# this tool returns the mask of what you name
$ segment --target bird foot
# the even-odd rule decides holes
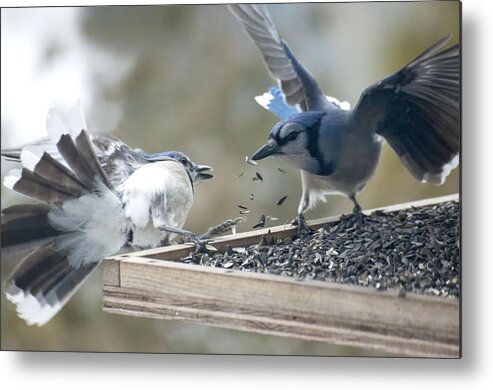
[[[190,239],[190,241],[195,245],[195,254],[204,253],[206,253],[211,249],[209,244],[209,240],[205,239],[201,239],[200,236],[196,236]]]
[[[298,214],[292,223],[293,226],[297,226],[296,233],[297,237],[303,234],[307,234],[315,232],[314,231],[314,229],[313,229],[308,226],[304,217],[302,214]]]
[[[190,231],[184,230],[182,229],[166,227],[164,226],[160,228],[161,230],[178,235],[182,238],[183,242],[189,242],[195,244],[195,253],[203,253],[209,251],[215,251],[216,249],[211,245],[209,245],[209,242],[212,237],[223,233],[231,229],[235,232],[238,223],[244,220],[243,218],[239,217],[235,219],[229,219],[222,223],[218,225],[211,227],[202,235],[198,235]]]
[[[164,226],[159,229],[169,233],[175,234],[180,237],[184,243],[193,243],[195,246],[195,253],[202,253],[208,251],[208,244],[209,240],[205,237],[199,236],[192,232],[184,229],[174,228]]]
[[[351,218],[353,218],[359,226],[361,226],[365,224],[365,215],[362,211],[361,207],[354,207],[353,210],[353,214],[352,212]]]

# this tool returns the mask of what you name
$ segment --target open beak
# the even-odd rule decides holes
[[[251,159],[255,161],[256,160],[261,160],[265,158],[278,153],[279,149],[275,143],[270,142],[271,140],[255,152]]]
[[[214,176],[211,174],[206,172],[214,170],[210,167],[205,165],[195,165],[194,168],[193,168],[196,174],[196,179],[199,181],[204,181],[212,179]]]

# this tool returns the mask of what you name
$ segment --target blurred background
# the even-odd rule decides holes
[[[274,84],[266,72],[259,52],[224,5],[116,6],[1,9],[1,148],[16,147],[46,137],[45,117],[52,106],[64,113],[80,97],[85,109],[89,131],[113,134],[132,146],[151,152],[182,150],[196,162],[214,166],[215,179],[200,186],[185,227],[200,234],[210,226],[238,215],[237,203],[248,205],[252,211],[238,231],[251,230],[261,214],[274,215],[280,219],[266,226],[292,221],[302,192],[299,172],[280,160],[267,159],[255,167],[245,164],[245,158],[263,144],[277,119],[253,100]],[[298,59],[310,70],[327,94],[354,105],[366,87],[399,69],[444,35],[454,34],[449,46],[460,41],[459,1],[427,2],[291,4],[269,5],[272,18]],[[266,336],[170,321],[163,321],[106,314],[101,309],[101,274],[99,269],[58,315],[42,328],[30,327],[17,317],[13,305],[1,296],[1,348],[13,350],[108,351],[325,355],[368,355],[372,352],[280,337]],[[459,192],[459,169],[454,170],[444,185],[437,187],[417,182],[399,161],[391,149],[386,145],[376,174],[358,199],[364,209]],[[350,212],[353,204],[343,197],[332,196],[306,215],[309,219]],[[3,282],[20,257],[2,253],[1,277]],[[1,208],[27,200],[2,187]],[[2,160],[2,177],[15,166]],[[251,181],[257,171],[264,177],[263,183]],[[285,195],[289,196],[282,206],[276,206],[276,200]]]

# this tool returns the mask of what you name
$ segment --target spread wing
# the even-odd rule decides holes
[[[363,92],[352,116],[352,126],[359,128],[364,127],[381,135],[386,139],[404,164],[418,180],[435,184],[442,184],[451,170],[457,166],[460,146],[460,47],[456,45],[437,53],[436,52],[446,44],[450,36],[440,40],[399,71],[369,87]]]
[[[294,106],[299,105],[302,111],[315,110],[327,107],[328,103],[323,92],[311,75],[296,59],[285,42],[280,36],[270,16],[266,6],[262,4],[234,4],[229,6],[230,10],[241,23],[246,33],[256,44],[262,55],[270,76],[278,82],[288,104]]]

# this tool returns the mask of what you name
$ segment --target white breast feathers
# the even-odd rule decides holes
[[[193,203],[193,189],[188,175],[182,164],[172,160],[147,164],[137,170],[120,186],[126,217],[129,218],[134,227],[134,241],[140,230],[152,241],[156,241],[158,237],[163,237],[163,233],[159,232],[159,228],[165,226],[177,228],[181,228],[185,222],[188,213]],[[159,243],[143,242],[139,246],[153,246]]]

